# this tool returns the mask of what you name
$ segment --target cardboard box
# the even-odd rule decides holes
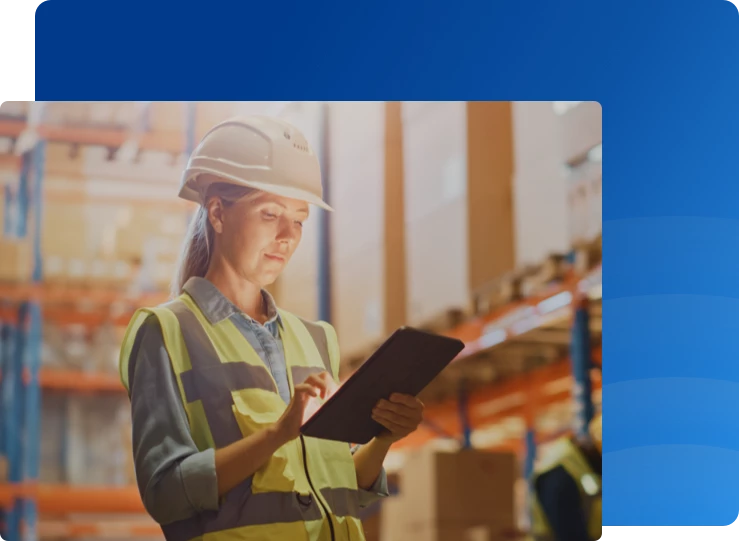
[[[569,225],[571,218],[568,200],[568,182],[561,147],[561,127],[551,102],[513,102],[512,110],[514,142],[513,151],[515,159],[513,189],[514,198],[515,264],[516,269],[538,264],[551,253],[566,253],[570,247]]]
[[[234,102],[198,102],[195,106],[195,133],[198,141],[215,125],[236,115],[237,113],[238,103]]]
[[[85,164],[85,148],[81,147],[75,148],[68,143],[48,142],[46,146],[45,155],[45,171],[51,183],[59,179],[79,181],[82,178]]]
[[[467,142],[467,111],[465,102],[403,102],[402,107],[403,126],[404,202],[407,264],[406,273],[408,324],[418,326],[450,309],[466,308],[469,304],[468,267]]]
[[[331,104],[329,119],[330,152],[327,178],[330,183],[330,202],[335,211],[331,216],[331,238],[332,254],[331,269],[333,304],[333,315],[340,341],[343,359],[361,354],[385,336],[385,253],[384,232],[385,222],[384,199],[385,169],[384,165],[385,143],[384,102],[361,103],[341,102]]]
[[[561,128],[561,144],[563,161],[569,163],[579,159],[592,148],[602,142],[602,108],[598,102],[583,102],[569,109],[559,117]]]
[[[515,454],[473,450],[453,452],[438,451],[430,448],[423,448],[409,455],[400,474],[400,494],[384,500],[380,528],[382,541],[457,541],[461,540],[478,541],[495,541],[510,540],[516,531],[515,502],[515,487],[518,471]]]
[[[570,242],[572,246],[591,241],[602,233],[602,163],[586,161],[571,170],[568,178],[569,188]]]
[[[0,240],[0,281],[17,282],[24,282],[30,280],[32,273],[32,252],[30,242],[26,239],[15,239],[2,237]]]
[[[0,104],[0,115],[7,117],[16,118],[22,118],[26,116],[28,111],[28,107],[29,103],[20,101],[6,101],[1,103]]]
[[[387,336],[396,329],[406,324],[408,315],[407,302],[407,281],[405,215],[405,185],[403,165],[404,161],[403,146],[402,107],[400,102],[387,102],[385,106],[385,151],[384,214],[384,331]]]
[[[423,448],[409,455],[402,470],[401,489],[406,502],[405,517],[408,522],[420,524],[432,522],[447,523],[461,522],[468,523],[476,522],[487,523],[493,518],[508,528],[514,522],[514,485],[518,474],[515,454],[474,450],[463,450],[456,452],[445,452]]]
[[[187,108],[185,102],[169,102],[155,101],[150,104],[148,117],[149,131],[154,132],[170,132],[185,133],[187,125]]]
[[[366,541],[381,541],[381,534],[380,530],[381,526],[381,516],[382,502],[377,502],[377,506],[370,515],[361,519]]]
[[[514,529],[504,528],[496,524],[469,523],[471,524],[458,523],[439,525],[433,523],[408,527],[402,531],[402,539],[408,541],[508,541],[515,540]]]
[[[380,516],[380,541],[405,541],[406,526],[406,522],[404,514],[405,504],[403,496],[399,494],[386,498],[382,504],[382,512]]]
[[[515,249],[513,183],[514,169],[512,107],[510,102],[478,102],[467,102],[467,177],[469,288],[473,291],[492,280],[499,279],[515,269]]]

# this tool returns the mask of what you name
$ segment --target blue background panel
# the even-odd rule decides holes
[[[604,525],[724,525],[737,518],[739,469],[736,438],[737,405],[735,356],[738,287],[736,246],[739,212],[739,21],[736,7],[724,0],[584,2],[372,2],[349,7],[348,3],[108,3],[50,0],[39,6],[36,23],[36,97],[40,100],[248,100],[252,99],[383,100],[598,100],[603,107],[604,169],[604,447]]]

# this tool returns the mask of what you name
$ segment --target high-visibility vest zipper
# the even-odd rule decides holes
[[[330,511],[324,504],[319,494],[316,490],[313,484],[309,473],[307,461],[307,452],[303,434],[299,436],[302,444],[304,470],[310,487],[313,493],[314,493],[319,504],[324,511],[329,524],[330,532],[332,541],[336,541],[333,522]]]

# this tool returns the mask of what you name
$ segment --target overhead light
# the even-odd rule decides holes
[[[544,315],[570,305],[572,301],[572,294],[568,291],[564,291],[540,302],[537,307],[541,315]]]
[[[602,162],[602,144],[599,144],[588,151],[587,157],[589,161],[594,162]]]
[[[478,341],[480,348],[484,349],[492,347],[505,341],[507,337],[507,332],[503,329],[494,329],[487,332],[480,337]]]
[[[581,103],[583,101],[553,101],[553,107],[555,114],[559,115],[563,115]]]

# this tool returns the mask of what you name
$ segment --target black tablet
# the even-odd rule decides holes
[[[407,327],[403,327],[394,332],[378,350],[343,384],[337,392],[322,405],[320,409],[305,422],[301,428],[302,434],[313,437],[359,444],[365,444],[382,432],[383,427],[371,418],[372,410],[380,399],[388,399],[391,394],[398,393],[416,396],[463,350],[465,344],[460,340],[434,334]]]

